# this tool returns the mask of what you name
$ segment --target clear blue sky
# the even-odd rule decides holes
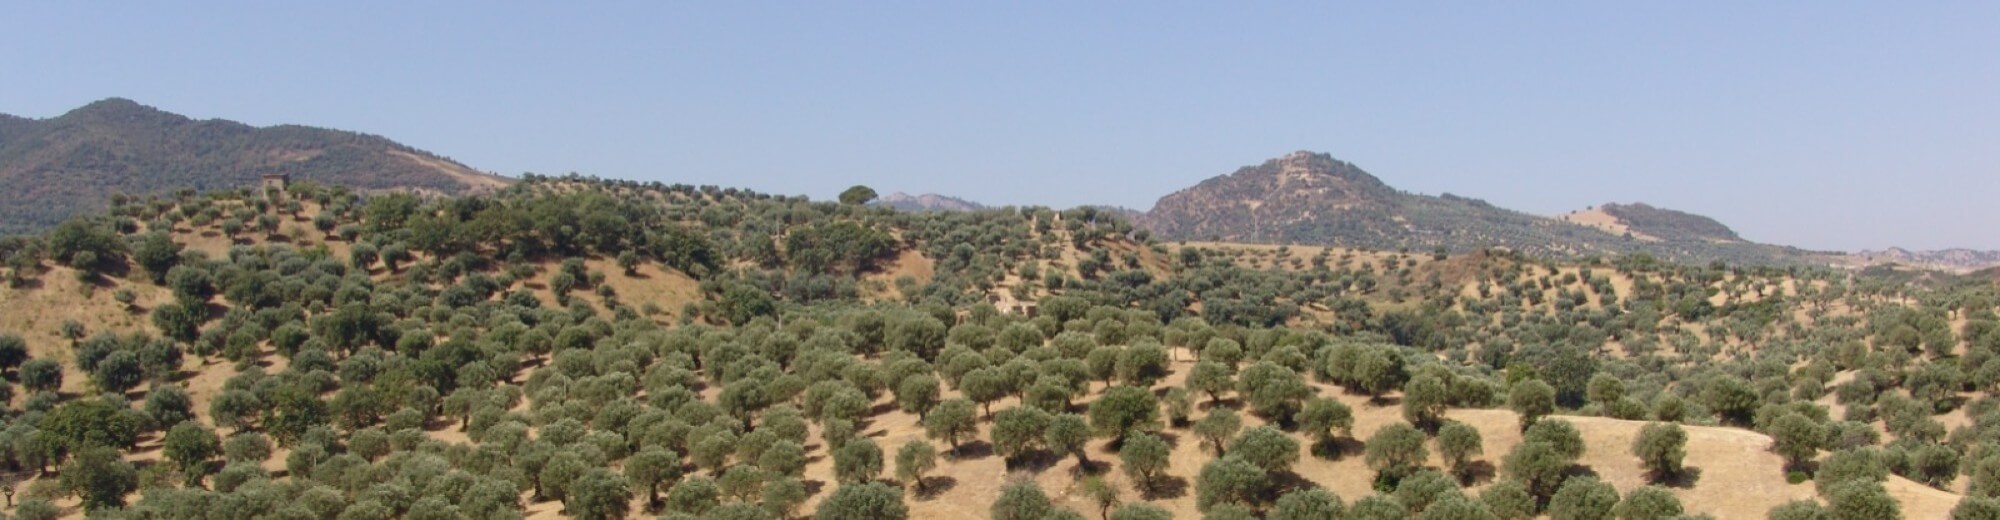
[[[1408,191],[1476,196],[1506,207],[1549,215],[1608,201],[1642,201],[1717,217],[1752,239],[1819,248],[2000,246],[2000,2],[929,2],[647,2],[403,2],[19,2],[6,7],[0,41],[0,112],[47,118],[99,98],[118,96],[199,118],[227,118],[256,124],[299,123],[376,133],[503,174],[579,172],[606,177],[736,186],[824,199],[857,182],[881,191],[940,192],[991,204],[1114,204],[1143,209],[1169,191],[1298,149],[1330,152]]]

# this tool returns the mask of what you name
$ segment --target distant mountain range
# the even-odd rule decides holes
[[[295,181],[310,180],[368,190],[407,189],[453,194],[494,190],[513,181],[484,173],[454,161],[374,135],[294,125],[255,127],[227,120],[195,120],[124,99],[114,98],[95,102],[54,118],[36,119],[0,114],[0,234],[40,230],[78,213],[103,208],[113,194],[151,195],[188,187],[202,191],[254,187],[263,174],[287,174]]]
[[[1951,271],[1973,271],[2000,266],[2000,251],[1983,251],[1959,248],[1929,251],[1914,251],[1893,247],[1885,250],[1864,250],[1848,255],[1864,264],[1877,264],[1892,263],[1924,268]]]
[[[987,206],[960,198],[930,193],[911,195],[901,192],[895,192],[879,198],[871,204],[890,207],[897,210],[914,212],[929,211],[967,212],[987,209]]]

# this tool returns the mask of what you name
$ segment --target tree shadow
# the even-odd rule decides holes
[[[1241,411],[1243,404],[1239,397],[1234,396],[1218,399],[1202,400],[1195,405],[1196,411],[1206,411],[1218,407],[1228,408],[1234,411]]]
[[[973,440],[959,445],[957,450],[947,450],[946,455],[952,459],[962,461],[983,459],[994,455],[994,446],[989,442],[981,440]]]
[[[1683,467],[1680,471],[1665,475],[1647,474],[1650,482],[1671,488],[1690,489],[1694,487],[1701,477],[1703,470],[1698,467]]]
[[[1601,480],[1599,473],[1589,466],[1580,464],[1574,464],[1565,469],[1564,474],[1567,478],[1584,477],[1598,478]]]
[[[1144,485],[1139,487],[1141,497],[1146,500],[1171,500],[1186,496],[1189,485],[1187,478],[1165,474],[1156,476]]]
[[[1325,460],[1336,461],[1342,460],[1349,455],[1361,453],[1365,448],[1365,444],[1359,440],[1346,436],[1341,436],[1314,443],[1310,447],[1310,453],[1314,456]]]
[[[914,495],[918,500],[927,500],[950,491],[959,483],[955,477],[939,475],[922,477]]]
[[[811,496],[816,495],[827,486],[827,482],[820,480],[809,479],[803,480],[801,482],[806,491],[807,496]]]
[[[1008,471],[1023,470],[1038,474],[1045,471],[1061,462],[1065,457],[1048,450],[1033,450],[1003,461],[1003,465]]]
[[[1497,476],[1497,469],[1493,463],[1483,460],[1469,461],[1457,476],[1461,486],[1471,486],[1486,482],[1491,481]]]

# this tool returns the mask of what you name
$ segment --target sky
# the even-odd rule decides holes
[[[500,174],[543,173],[731,186],[825,199],[856,183],[889,192],[936,192],[994,205],[1119,205],[1143,210],[1168,192],[1297,150],[1331,153],[1409,192],[1477,197],[1507,208],[1550,215],[1607,202],[1643,202],[1715,217],[1753,240],[1835,251],[1890,246],[2000,248],[2000,2],[1780,2],[1762,2],[894,2],[17,2],[0,19],[0,112],[42,119],[114,95],[196,118],[225,118],[258,125],[293,123],[375,133]]]

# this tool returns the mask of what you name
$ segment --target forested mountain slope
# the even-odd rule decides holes
[[[258,128],[226,120],[194,120],[123,99],[111,98],[90,104],[57,117],[38,120],[0,114],[0,234],[45,229],[78,212],[100,211],[114,195],[155,195],[182,189],[205,191],[255,186],[263,174],[286,174],[295,180],[338,184],[361,190],[414,189],[453,194],[494,190],[511,181],[482,173],[456,162],[373,135],[293,125]]]

